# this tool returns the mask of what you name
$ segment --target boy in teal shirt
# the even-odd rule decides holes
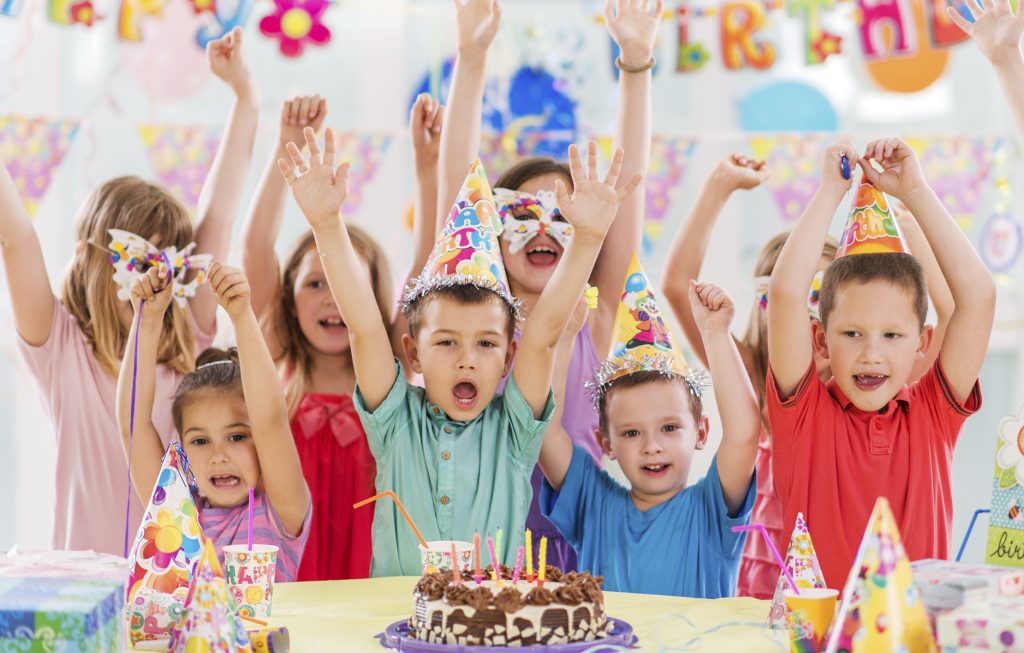
[[[553,406],[551,388],[554,350],[585,285],[620,201],[640,184],[639,174],[615,190],[623,152],[617,150],[604,183],[596,177],[596,142],[588,144],[588,171],[585,175],[575,145],[569,150],[574,189],[571,196],[559,181],[556,194],[561,211],[575,232],[517,343],[513,340],[519,307],[508,290],[498,237],[503,229],[480,161],[475,162],[422,274],[410,282],[402,304],[409,331],[401,340],[412,371],[423,376],[424,388],[407,385],[401,363],[396,364],[382,316],[376,308],[371,287],[341,219],[340,210],[346,196],[348,163],[335,168],[333,132],[328,128],[322,155],[312,130],[307,128],[308,161],[293,143],[287,147],[299,174],[284,159],[278,163],[315,235],[329,285],[348,328],[357,383],[355,401],[377,464],[377,488],[396,491],[426,539],[472,540],[473,532],[518,531],[524,522],[531,497],[529,480]],[[392,504],[379,502],[374,515],[372,576],[420,574],[419,543]],[[516,359],[516,366],[501,396],[496,388]],[[515,557],[510,546],[505,549],[502,562],[511,566]]]

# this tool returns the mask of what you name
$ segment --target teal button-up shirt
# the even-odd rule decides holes
[[[426,540],[459,540],[472,542],[474,533],[480,532],[483,540],[502,527],[506,543],[519,539],[532,497],[530,479],[554,405],[550,391],[542,417],[538,421],[510,375],[503,394],[496,395],[486,409],[470,422],[452,422],[439,406],[427,401],[424,388],[408,385],[399,362],[396,380],[386,399],[370,414],[357,387],[353,398],[377,465],[376,486],[378,491],[391,490],[399,497]],[[372,533],[373,551],[371,573],[373,577],[421,574],[419,543],[394,503],[387,499],[376,502]],[[501,555],[504,565],[515,565],[515,547],[504,546]],[[482,567],[490,563],[486,549],[481,554]]]

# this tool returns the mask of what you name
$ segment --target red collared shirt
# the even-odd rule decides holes
[[[827,585],[842,590],[877,497],[885,496],[890,503],[909,558],[949,558],[952,516],[951,470],[953,453],[964,420],[981,407],[980,387],[976,382],[966,402],[958,402],[938,362],[919,380],[902,388],[883,410],[867,413],[856,408],[833,381],[821,382],[812,363],[790,399],[781,399],[771,370],[767,382],[767,408],[772,437],[775,488],[783,506],[783,533],[791,533],[798,512],[804,512]]]

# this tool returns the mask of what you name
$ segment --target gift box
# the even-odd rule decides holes
[[[1002,653],[1024,653],[1024,595],[990,597],[982,601],[966,605],[939,615],[936,620],[937,640],[943,650],[970,651],[998,651]]]
[[[1014,596],[1024,594],[1024,573],[1020,570],[988,565],[979,565],[959,563],[943,560],[925,559],[912,562],[911,566],[915,583],[921,591],[925,603],[929,610],[950,609],[992,596]]]
[[[10,651],[29,652],[60,651],[64,653],[105,653],[125,650],[125,634],[122,607],[125,585],[123,581],[55,578],[18,578],[0,577],[0,653]]]

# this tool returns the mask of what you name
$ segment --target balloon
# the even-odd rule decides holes
[[[165,6],[162,19],[152,19],[147,22],[144,38],[140,43],[122,45],[126,68],[144,89],[151,98],[165,100],[178,100],[196,95],[206,84],[210,78],[205,52],[196,47],[194,37],[203,20],[195,15],[187,2],[170,2]]]
[[[769,84],[756,90],[740,103],[740,121],[743,129],[747,131],[776,131],[795,132],[818,131],[833,131],[837,129],[838,119],[835,111],[828,99],[816,89],[804,83],[788,81]]]

